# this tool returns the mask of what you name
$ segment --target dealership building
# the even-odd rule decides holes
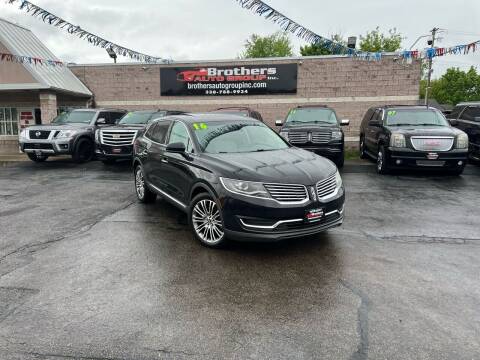
[[[58,112],[68,107],[102,107],[132,109],[170,109],[200,112],[231,106],[244,106],[252,108],[260,112],[266,123],[273,127],[275,119],[284,119],[290,108],[301,105],[326,105],[335,109],[339,118],[350,119],[350,126],[345,129],[347,142],[357,142],[360,120],[368,107],[386,104],[417,104],[419,99],[420,63],[407,64],[391,56],[384,56],[381,61],[367,61],[341,56],[315,56],[279,58],[194,61],[180,61],[169,64],[140,64],[134,63],[112,64],[71,64],[67,67],[11,63],[0,61],[0,152],[17,151],[18,129],[36,123],[49,123]],[[57,59],[28,29],[0,19],[0,53],[35,56],[46,59]]]

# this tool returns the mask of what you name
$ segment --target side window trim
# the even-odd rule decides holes
[[[162,120],[158,121],[155,121],[151,123],[145,131],[145,137],[149,140],[155,143],[160,145],[165,146],[167,145],[167,135],[169,135],[173,122],[170,120]],[[155,127],[160,123],[162,123],[163,122],[167,123],[170,122],[168,125],[167,133],[165,136],[165,142],[163,143],[161,143],[153,139],[149,136],[148,135],[148,131],[149,131],[151,127],[155,126]]]
[[[170,141],[170,136],[172,131],[175,124],[178,123],[182,124],[185,129],[187,134],[188,140],[186,148],[188,148],[190,144],[190,148],[191,147],[193,151],[192,153],[196,153],[197,151],[195,147],[195,145],[190,135],[190,133],[187,126],[181,121],[177,120],[174,120],[170,126],[170,127],[167,134],[168,135],[166,138],[166,144],[168,145]]]
[[[460,112],[457,118],[457,120],[465,120],[463,119],[462,118],[462,117],[467,109],[469,108],[469,106],[465,106]]]

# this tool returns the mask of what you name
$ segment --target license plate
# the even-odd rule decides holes
[[[416,162],[417,166],[432,167],[442,167],[445,165],[445,161],[421,160],[417,160]]]
[[[118,148],[113,148],[112,151],[114,153],[121,153],[122,151],[122,149]]]
[[[320,208],[321,209],[312,209],[306,212],[305,219],[308,222],[314,222],[319,221],[323,218],[324,214],[324,210]]]

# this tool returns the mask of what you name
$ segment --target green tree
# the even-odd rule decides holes
[[[360,50],[370,52],[380,52],[378,51],[392,52],[396,51],[400,49],[403,37],[400,33],[398,33],[396,28],[390,29],[388,35],[381,33],[379,27],[376,27],[376,29],[368,32],[365,36],[360,36]]]
[[[300,52],[302,56],[328,55],[332,55],[333,53],[330,49],[320,46],[316,44],[308,44],[310,45],[301,46],[300,48]],[[346,47],[347,45],[347,41],[343,39],[343,37],[339,34],[335,34],[331,36],[331,40],[335,42],[339,43]]]
[[[278,32],[267,36],[260,36],[256,34],[252,34],[249,39],[246,40],[244,52],[239,56],[242,58],[253,58],[276,57],[284,57],[293,55],[292,44],[287,34],[283,32]]]
[[[465,101],[480,101],[480,75],[473,66],[467,71],[463,71],[458,68],[449,68],[446,72],[440,79],[432,80],[431,83],[430,98],[433,98],[441,104],[446,104],[455,105],[460,102]],[[422,80],[420,86],[420,93],[421,99],[425,97],[426,80]]]

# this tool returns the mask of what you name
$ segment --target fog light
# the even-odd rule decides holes
[[[461,166],[463,165],[463,161],[458,161],[458,165]]]
[[[398,164],[399,166],[402,162],[402,160],[398,159],[396,161],[397,166]]]

